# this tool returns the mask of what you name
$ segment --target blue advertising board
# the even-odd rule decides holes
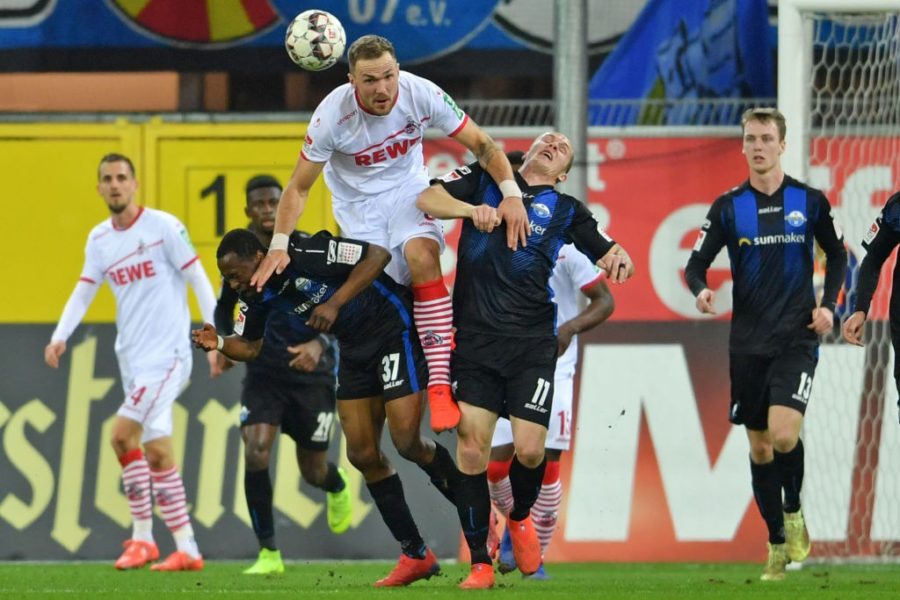
[[[295,14],[310,8],[321,9],[332,13],[342,22],[349,42],[367,33],[376,33],[392,40],[401,63],[429,60],[463,46],[488,26],[499,0],[317,0],[310,2],[287,0],[107,0],[62,1],[55,0],[13,0],[0,9],[0,50],[38,48],[169,47],[210,50],[240,46],[281,46],[285,28]],[[522,46],[517,42],[507,38],[506,47]]]

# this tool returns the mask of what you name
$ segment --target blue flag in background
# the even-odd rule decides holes
[[[682,102],[666,103],[664,108],[651,110],[636,103],[629,111],[602,105],[589,107],[588,123],[592,125],[663,124],[712,123],[736,123],[734,115],[725,110],[699,115],[703,107],[688,101],[692,99],[774,97],[774,75],[768,31],[768,10],[766,0],[651,0],[589,83],[589,99],[656,99]]]

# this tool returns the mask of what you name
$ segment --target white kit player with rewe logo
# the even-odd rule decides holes
[[[401,284],[410,284],[414,295],[414,320],[429,369],[428,399],[431,411],[431,426],[436,432],[451,429],[459,423],[459,410],[451,395],[449,372],[452,331],[452,303],[441,273],[439,257],[444,245],[441,224],[415,207],[417,196],[429,186],[422,147],[426,129],[433,126],[466,146],[499,186],[505,198],[497,211],[507,226],[507,242],[512,250],[525,241],[530,229],[519,189],[506,156],[493,140],[455,104],[451,97],[432,82],[400,70],[392,43],[383,37],[368,34],[353,42],[348,52],[350,82],[338,87],[323,100],[313,114],[296,167],[279,203],[274,234],[267,255],[250,281],[261,292],[264,284],[274,272],[281,273],[288,264],[288,238],[303,211],[310,190],[321,171],[333,196],[333,211],[343,236],[387,247],[393,258],[385,271]]]
[[[372,114],[358,101],[355,89],[348,82],[327,95],[313,115],[302,149],[302,157],[307,161],[324,164],[324,179],[332,195],[333,212],[344,236],[375,243],[392,251],[392,260],[385,271],[400,283],[409,283],[410,276],[403,254],[403,246],[407,240],[417,237],[428,237],[436,241],[443,251],[444,242],[440,221],[426,217],[415,205],[415,198],[429,185],[429,176],[425,166],[422,146],[427,127],[436,127],[452,138],[465,126],[468,117],[447,94],[432,82],[400,70],[396,100],[391,112],[385,115]]]
[[[198,257],[182,224],[173,215],[141,206],[134,222],[119,231],[109,219],[98,225],[90,233],[85,251],[85,263],[79,281],[92,285],[95,291],[106,280],[115,296],[117,337],[115,347],[126,397],[117,414],[143,424],[142,442],[170,435],[172,426],[171,412],[172,404],[188,382],[192,364],[190,341],[184,332],[190,330],[190,318],[183,272],[198,263]],[[65,318],[52,339],[65,339],[70,331]],[[201,286],[199,296],[207,296]]]
[[[117,337],[115,347],[125,394],[113,427],[112,443],[123,470],[123,484],[133,521],[133,532],[115,566],[119,569],[139,568],[160,556],[152,535],[152,502],[154,497],[165,522],[175,537],[177,551],[151,568],[166,571],[202,569],[203,563],[191,526],[182,479],[174,462],[171,443],[173,404],[188,382],[191,371],[190,318],[185,284],[192,286],[205,321],[212,322],[216,302],[213,290],[183,225],[173,216],[162,211],[140,207],[132,202],[137,188],[133,164],[124,155],[110,154],[101,159],[97,190],[106,202],[112,217],[93,228],[88,237],[82,273],[45,350],[45,362],[56,369],[66,348],[66,342],[79,324],[104,280],[110,285],[116,300]],[[215,354],[208,358],[212,377],[220,373]]]

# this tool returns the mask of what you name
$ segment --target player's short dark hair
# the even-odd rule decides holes
[[[771,107],[757,107],[748,109],[742,114],[741,120],[742,132],[750,121],[758,121],[764,124],[771,122],[775,123],[778,131],[780,141],[785,140],[786,134],[786,121],[784,116],[777,108]]]
[[[136,178],[136,171],[132,162],[127,156],[119,153],[108,153],[102,157],[98,165],[98,181],[100,174],[100,167],[105,163],[123,162],[127,164],[133,178]]]
[[[351,73],[352,72],[358,60],[367,60],[376,59],[382,56],[386,52],[396,59],[396,53],[393,45],[387,38],[372,34],[361,36],[350,46],[348,53],[348,59]]]
[[[251,178],[246,184],[245,191],[247,201],[249,204],[249,196],[252,191],[262,188],[274,187],[282,190],[283,188],[280,182],[274,176],[267,174],[260,174]]]
[[[217,249],[216,256],[217,260],[222,258],[230,253],[234,253],[240,258],[245,259],[253,257],[259,252],[265,253],[266,249],[256,235],[248,229],[235,229],[226,233],[223,237]]]
[[[524,164],[525,152],[519,150],[514,151],[510,151],[505,154],[507,158],[514,170],[516,170]]]

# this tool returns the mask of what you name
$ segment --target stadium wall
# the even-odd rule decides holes
[[[547,560],[760,560],[764,554],[765,531],[751,499],[745,433],[727,423],[728,394],[727,347],[730,275],[724,255],[712,267],[709,283],[720,290],[718,319],[699,319],[680,275],[710,201],[746,176],[737,129],[715,132],[702,128],[677,132],[592,131],[588,141],[588,203],[603,225],[630,250],[638,268],[635,280],[614,289],[616,312],[610,322],[583,337],[573,452],[564,455],[563,475],[566,492],[559,530]],[[105,152],[121,151],[135,158],[143,203],[172,211],[187,224],[211,278],[218,232],[244,225],[242,185],[250,175],[266,170],[286,181],[305,130],[304,124],[201,124],[122,120],[96,124],[10,125],[0,126],[0,158],[14,176],[7,178],[7,227],[3,272],[7,282],[22,282],[0,309],[0,363],[5,371],[0,383],[0,559],[108,558],[127,533],[128,509],[118,485],[119,468],[106,440],[121,393],[113,349],[114,328],[111,294],[102,291],[75,337],[58,373],[43,366],[42,349],[80,270],[86,233],[107,214],[94,189],[96,163]],[[179,401],[174,438],[202,548],[212,558],[250,557],[256,549],[241,492],[242,462],[237,423],[240,371],[210,382],[198,354],[190,388]],[[834,504],[806,503],[813,539],[837,540],[847,536],[846,516],[853,476],[858,398],[834,397],[828,378],[843,377],[863,384],[861,352],[841,345],[824,345],[805,436],[808,453],[806,494],[835,496]],[[358,517],[347,536],[331,537],[323,521],[323,497],[300,482],[288,439],[273,463],[280,538],[286,555],[293,558],[392,558],[397,551],[356,472],[352,481]],[[440,555],[455,556],[459,540],[455,512],[430,487],[421,471],[397,459],[416,518]],[[428,139],[424,151],[435,175],[465,162],[455,142]],[[325,188],[318,188],[301,225],[307,229],[333,228]],[[900,457],[885,456],[878,464],[879,481],[892,490],[900,481]],[[493,132],[506,149],[526,149],[535,131],[507,130]],[[833,174],[827,189],[839,214],[843,182],[871,164]],[[445,271],[452,282],[457,228],[449,222]],[[889,503],[892,496],[873,494],[873,504]],[[860,239],[863,232],[847,231],[848,239]],[[896,425],[881,435],[897,437]],[[346,461],[336,443],[334,458]]]

